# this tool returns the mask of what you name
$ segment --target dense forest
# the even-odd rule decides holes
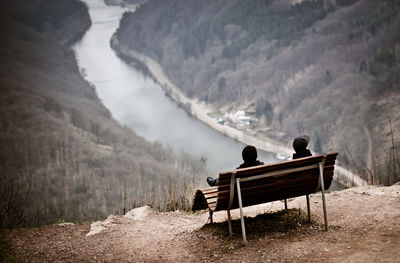
[[[338,151],[341,163],[346,166],[365,170],[368,174],[374,170],[385,174],[390,170],[399,179],[400,162],[398,156],[400,148],[400,48],[400,2],[395,0],[376,1],[372,0],[308,0],[301,1],[281,0],[220,0],[216,1],[176,0],[149,0],[135,11],[125,13],[116,34],[120,43],[129,48],[144,53],[160,63],[169,76],[186,95],[212,105],[222,112],[237,109],[254,111],[258,119],[255,136],[266,136],[288,144],[294,136],[307,132],[312,138],[312,147],[315,152]]]
[[[103,218],[112,213],[121,213],[133,207],[148,204],[160,209],[174,209],[188,206],[186,194],[191,194],[192,188],[199,178],[203,179],[207,172],[204,162],[194,159],[184,152],[174,153],[171,149],[156,142],[151,143],[138,136],[131,130],[118,124],[97,97],[95,87],[84,80],[80,73],[74,53],[67,45],[80,37],[91,24],[86,4],[76,0],[45,0],[13,1],[9,0],[1,2],[0,68],[0,228],[9,228],[25,225],[40,225],[64,220],[76,222]]]

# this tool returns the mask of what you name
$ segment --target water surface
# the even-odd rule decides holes
[[[110,7],[105,5],[102,0],[86,0],[92,21],[92,25],[81,41],[74,46],[77,55],[79,66],[84,69],[86,79],[95,85],[99,97],[115,118],[122,124],[126,125],[142,136],[151,141],[157,141],[169,145],[176,151],[184,151],[198,158],[206,158],[209,169],[214,172],[233,169],[242,162],[241,152],[244,145],[214,130],[205,124],[192,117],[168,97],[164,93],[158,84],[117,57],[115,53],[110,46],[111,37],[118,27],[120,19],[125,9],[118,7]],[[273,155],[259,150],[259,159],[265,163],[271,162]]]

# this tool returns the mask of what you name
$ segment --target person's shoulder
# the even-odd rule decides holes
[[[246,168],[260,165],[264,165],[264,163],[259,161],[260,160],[258,160],[251,162],[247,162],[247,163],[245,162],[243,163],[238,167],[236,169]]]
[[[293,153],[292,159],[294,160],[295,159],[307,157],[312,156],[312,154],[310,150],[308,149],[307,149],[303,151],[298,153]]]
[[[245,167],[245,163],[243,163],[239,165],[236,169],[246,168]]]

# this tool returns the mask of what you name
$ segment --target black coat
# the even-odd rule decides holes
[[[249,162],[245,162],[243,163],[238,167],[236,169],[251,167],[254,166],[263,165],[264,163],[257,160],[254,161]]]
[[[309,149],[305,149],[304,151],[298,153],[294,153],[292,158],[293,160],[296,159],[306,157],[312,156],[312,155]]]

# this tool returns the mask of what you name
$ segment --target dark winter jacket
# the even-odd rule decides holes
[[[246,162],[242,163],[239,167],[235,168],[238,169],[245,168],[255,166],[262,165],[265,163],[258,161],[260,160],[256,160],[254,161]]]
[[[305,149],[304,151],[293,153],[293,158],[292,156],[293,161],[295,159],[306,157],[312,156],[312,155],[309,149]]]

